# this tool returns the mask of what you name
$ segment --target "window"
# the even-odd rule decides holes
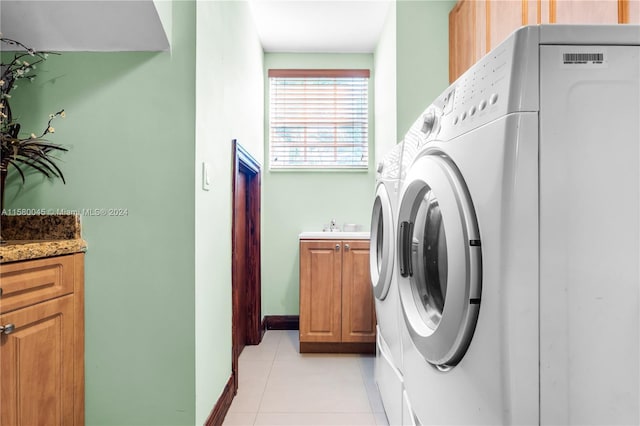
[[[273,70],[269,71],[270,91],[270,169],[368,169],[368,96],[369,70]]]

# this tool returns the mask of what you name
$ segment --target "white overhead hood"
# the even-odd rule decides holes
[[[154,0],[64,0],[0,0],[0,31],[4,37],[16,40],[36,50],[43,51],[92,51],[96,52],[119,51],[167,51],[170,46],[165,27],[170,31],[171,3],[166,1],[158,1],[157,9]],[[9,50],[9,46],[3,45],[2,49]],[[165,23],[164,27],[159,11]]]

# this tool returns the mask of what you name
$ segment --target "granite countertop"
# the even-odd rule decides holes
[[[31,215],[9,216],[4,215],[0,217],[1,234],[6,243],[0,246],[0,263],[4,263],[77,253],[86,251],[88,245],[81,237],[81,227],[79,215]]]

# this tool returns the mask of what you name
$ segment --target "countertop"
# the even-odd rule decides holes
[[[370,232],[340,232],[342,231],[332,232],[314,231],[312,232],[303,232],[299,234],[299,239],[310,239],[314,240],[323,239],[335,239],[342,240],[349,239],[347,240],[362,239],[370,239]]]
[[[8,240],[6,244],[0,246],[0,263],[5,263],[42,258],[77,253],[86,251],[87,245],[85,241],[81,239],[72,239],[68,240]]]
[[[42,258],[77,253],[86,251],[88,245],[81,237],[81,228],[79,215],[31,215],[9,216],[4,215],[0,217],[1,225],[0,232],[7,243],[0,245],[0,263],[5,263]]]

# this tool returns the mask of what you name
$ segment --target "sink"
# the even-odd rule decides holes
[[[309,231],[307,232],[303,232],[299,234],[299,239],[370,239],[370,232],[353,232],[331,231],[324,232],[322,231]]]

